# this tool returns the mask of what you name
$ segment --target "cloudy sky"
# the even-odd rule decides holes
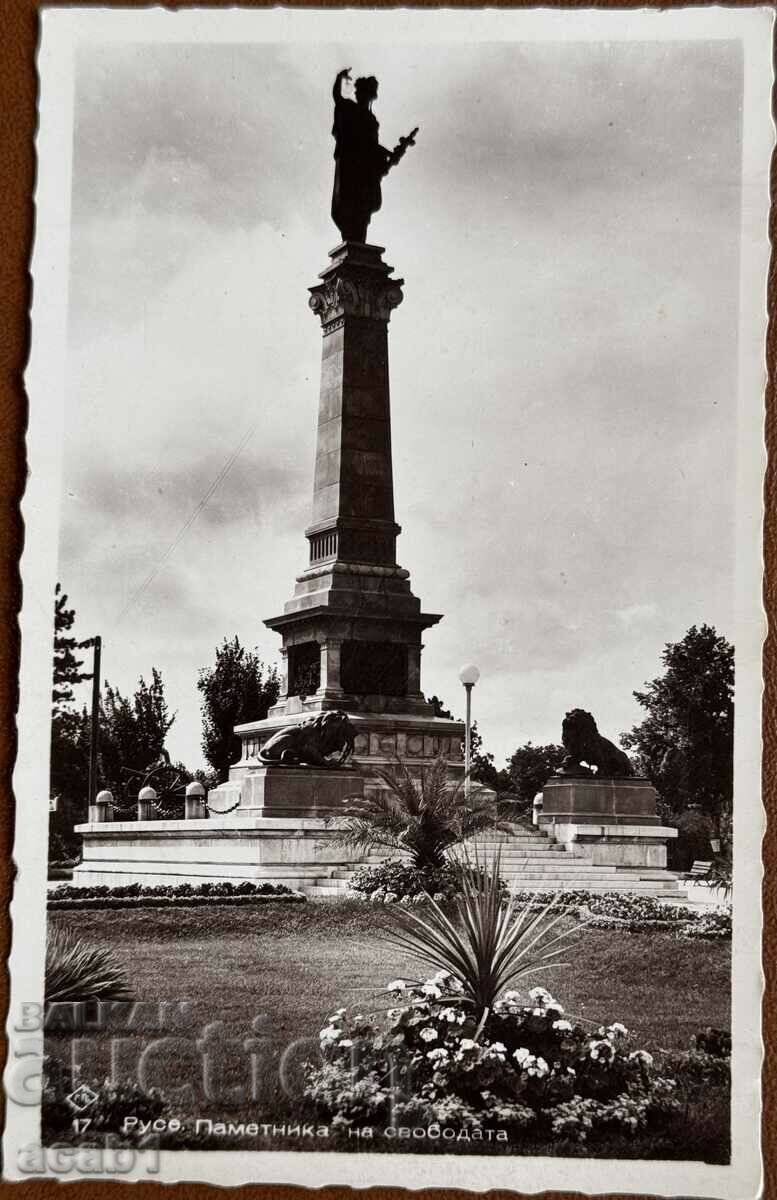
[[[458,667],[466,660],[481,666],[474,713],[498,764],[521,742],[558,740],[565,709],[584,706],[612,738],[640,718],[631,691],[659,672],[661,647],[704,620],[731,637],[742,62],[737,43],[720,41],[431,45],[92,45],[77,57],[64,494],[59,575],[77,610],[79,635],[103,634],[105,676],[126,692],[158,665],[177,719],[168,741],[173,755],[200,764],[197,670],[213,661],[216,644],[235,633],[272,663],[280,643],[261,621],[280,612],[306,559],[321,336],[306,295],[339,238],[328,216],[332,180],[331,83],[339,67],[380,78],[377,114],[384,145],[420,124],[418,142],[384,184],[384,206],[369,230],[406,282],[405,301],[391,318],[390,343],[398,555],[426,609],[446,615],[426,636],[422,686],[462,712]],[[202,509],[197,507],[241,445],[235,461]]]

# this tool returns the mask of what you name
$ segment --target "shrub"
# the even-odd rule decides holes
[[[691,1042],[692,1049],[720,1058],[730,1058],[732,1049],[732,1042],[730,1032],[712,1027],[707,1027],[692,1037]]]
[[[535,916],[532,905],[518,905],[513,897],[506,898],[500,886],[500,854],[498,850],[493,859],[480,861],[476,853],[472,859],[465,853],[456,865],[458,892],[450,916],[431,898],[422,917],[408,910],[397,909],[396,928],[386,932],[385,938],[404,953],[425,964],[440,967],[457,982],[461,991],[461,1003],[472,1006],[483,1022],[502,990],[526,975],[548,966],[566,948],[559,944],[571,938],[575,931],[569,928],[558,932],[558,925],[564,914],[554,912],[555,900],[550,900]]]
[[[461,845],[478,833],[487,830],[511,831],[513,827],[488,789],[474,787],[466,794],[463,780],[451,782],[447,760],[440,754],[429,767],[424,767],[416,774],[398,757],[391,768],[376,768],[374,774],[384,784],[353,803],[344,821],[338,824],[336,839],[338,844],[361,850],[377,847],[406,852],[414,866],[424,871],[442,869],[446,863],[446,854],[450,847]]]
[[[220,881],[216,883],[204,883],[196,886],[189,883],[145,886],[136,882],[111,888],[105,885],[65,886],[57,889],[49,898],[49,906],[58,906],[58,901],[92,901],[103,899],[107,902],[124,900],[137,901],[152,898],[168,900],[178,898],[196,901],[206,897],[298,896],[287,885],[264,882],[258,883],[247,882],[236,885],[229,881]]]
[[[46,947],[45,989],[46,1002],[83,1002],[93,1000],[127,1000],[132,998],[123,967],[111,950],[90,945],[69,930],[55,928],[49,932]]]
[[[547,1137],[583,1142],[619,1132],[631,1133],[668,1124],[678,1109],[674,1081],[659,1074],[649,1053],[629,1048],[626,1029],[618,1023],[592,1031],[564,1018],[562,1006],[543,988],[533,988],[523,1003],[516,991],[505,991],[479,1023],[474,1009],[466,1007],[463,988],[454,977],[442,970],[421,985],[396,981],[387,988],[397,1004],[382,1020],[360,1014],[347,1018],[345,1008],[337,1011],[319,1035],[323,1064],[309,1067],[305,1094],[340,1132],[367,1123],[433,1125],[482,1128],[527,1133],[532,1139]]]
[[[387,894],[396,896],[400,901],[404,899],[413,900],[427,895],[439,900],[450,900],[461,893],[459,875],[455,862],[447,862],[440,868],[422,870],[409,862],[393,859],[376,866],[366,866],[357,871],[348,887],[359,896],[383,900]],[[507,889],[506,884],[500,880],[500,887],[506,895]]]

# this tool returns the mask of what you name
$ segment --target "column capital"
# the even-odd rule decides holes
[[[405,280],[390,278],[392,268],[383,262],[381,256],[382,248],[344,243],[331,252],[332,265],[320,274],[321,283],[310,288],[309,307],[320,317],[325,333],[340,326],[347,316],[360,317],[388,323],[392,311],[403,299],[402,287]]]

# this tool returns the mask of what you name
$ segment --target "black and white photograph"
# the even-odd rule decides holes
[[[49,1177],[584,1191],[754,1200],[759,1190],[762,557],[761,546],[773,13],[769,10],[72,10],[43,13],[31,344],[20,682],[5,1177]]]

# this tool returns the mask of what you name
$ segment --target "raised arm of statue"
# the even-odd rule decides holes
[[[342,83],[344,79],[350,80],[350,68],[347,68],[340,71],[336,77],[333,88],[333,99],[336,104],[342,100]]]

